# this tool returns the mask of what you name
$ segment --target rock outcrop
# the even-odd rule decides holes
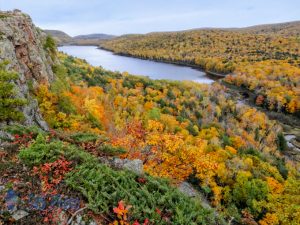
[[[30,88],[34,88],[41,84],[50,84],[54,79],[54,75],[52,69],[53,61],[44,48],[44,44],[46,39],[46,34],[41,30],[33,25],[31,18],[27,15],[18,10],[4,12],[0,11],[0,61],[5,60],[9,61],[8,69],[19,73],[19,78],[16,83],[16,89],[17,97],[26,99],[29,102],[22,109],[25,118],[24,125],[37,125],[45,130],[49,129],[46,123],[43,119],[39,111],[37,101],[30,96]]]
[[[138,175],[140,175],[144,174],[143,166],[143,162],[141,160],[137,159],[133,160],[116,158],[111,158],[101,157],[100,160],[100,162],[109,166],[116,169],[125,169],[130,171]]]

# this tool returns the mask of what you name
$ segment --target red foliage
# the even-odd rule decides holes
[[[33,133],[28,133],[30,134],[17,135],[19,134],[14,135],[14,139],[13,144],[21,146],[28,147],[33,138]]]
[[[61,157],[61,158],[52,163],[46,163],[41,166],[33,168],[33,172],[34,174],[39,176],[39,177],[42,182],[42,191],[46,193],[56,194],[55,186],[56,187],[64,179],[64,175],[70,171],[71,171],[71,162],[67,161],[64,157]]]
[[[136,181],[139,183],[144,184],[147,182],[147,179],[142,177],[138,177]]]
[[[157,208],[155,210],[160,216],[162,214],[161,210]]]
[[[116,220],[112,223],[109,225],[130,225],[128,217],[128,213],[129,209],[133,206],[129,205],[125,205],[124,201],[119,201],[118,203],[118,207],[113,208],[113,212],[116,214],[118,219]],[[132,225],[150,225],[149,220],[147,217],[142,224],[141,224],[136,220]]]
[[[131,225],[149,225],[150,223],[149,224],[149,220],[150,219],[146,218],[143,223],[144,224],[141,224],[137,221],[136,221]]]
[[[128,124],[127,123],[126,129],[128,134],[130,134],[137,139],[142,140],[144,139],[146,131],[145,130],[143,127],[143,125],[141,121],[134,121],[132,122]]]

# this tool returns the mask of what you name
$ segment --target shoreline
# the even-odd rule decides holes
[[[155,62],[165,63],[170,64],[181,66],[186,66],[191,68],[196,69],[202,72],[206,73],[207,76],[215,80],[218,80],[226,77],[229,74],[222,74],[215,72],[211,71],[207,71],[197,65],[184,62],[176,61],[165,60],[151,59],[144,57],[135,56],[130,54],[118,53],[115,52],[102,46],[97,46],[97,48],[103,50],[111,52],[116,55],[123,56],[140,59],[143,60],[147,60]]]
[[[111,50],[98,45],[88,44],[85,45],[73,43],[63,43],[65,44],[61,44],[57,47],[71,46],[80,47],[80,46],[85,47],[87,46],[94,47],[99,50],[101,50],[109,52],[113,54],[113,55],[126,57],[134,59],[138,59],[148,61],[160,63],[169,64],[182,67],[188,67],[192,69],[194,69],[201,72],[205,74],[206,77],[216,82],[217,81],[221,79],[226,77],[229,74],[219,74],[215,72],[205,70],[196,65],[182,62],[177,62],[165,60],[150,59],[141,57],[135,56],[128,54],[117,53]]]
[[[208,77],[216,81],[220,79],[225,78],[225,77],[230,74],[223,74],[211,71],[204,70],[204,69],[194,64],[184,62],[176,61],[165,60],[151,59],[143,57],[135,56],[130,54],[118,53],[115,52],[102,46],[91,44],[84,44],[70,43],[66,43],[64,44],[60,44],[59,47],[68,46],[92,46],[102,50],[108,51],[114,54],[115,55],[133,58],[161,63],[165,63],[180,66],[184,66],[192,68],[205,73]]]
[[[300,140],[300,126],[298,126],[300,119],[292,115],[268,110],[262,107],[260,107],[254,104],[255,94],[247,89],[230,84],[224,81],[223,79],[226,75],[219,74],[211,71],[206,71],[194,65],[182,62],[162,61],[154,59],[149,59],[141,57],[133,56],[129,54],[119,54],[112,51],[103,47],[96,45],[83,45],[69,44],[65,44],[61,46],[91,46],[97,49],[106,51],[110,52],[115,55],[120,56],[150,61],[161,63],[173,64],[173,65],[189,67],[205,73],[205,75],[215,81],[220,83],[226,87],[230,90],[228,93],[238,98],[236,100],[241,102],[241,103],[257,109],[258,110],[266,114],[271,120],[275,120],[282,126],[284,135],[286,136],[293,135],[292,142],[287,140],[288,143],[296,149],[299,149],[298,144],[295,145],[293,142],[299,140]]]

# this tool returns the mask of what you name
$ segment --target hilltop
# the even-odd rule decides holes
[[[288,37],[286,36],[295,36],[300,35],[300,21],[293,21],[291,22],[280,23],[272,24],[268,24],[252,26],[244,28],[240,28],[236,29],[237,31],[244,32],[248,32],[258,34],[270,34],[282,36]]]
[[[262,24],[245,27],[227,27],[229,28],[223,27],[224,28],[218,27],[207,27],[190,29],[186,30],[172,31],[152,32],[145,34],[126,34],[121,37],[128,35],[138,35],[161,34],[182,33],[193,31],[231,31],[244,33],[263,34],[261,35],[268,34],[274,34],[282,36],[295,35],[299,35],[300,29],[300,21],[290,21],[292,22],[288,22],[269,24]]]
[[[143,35],[126,35],[102,42],[100,47],[114,52],[118,54],[152,60],[162,61],[197,67],[211,74],[226,77],[223,81],[246,89],[254,94],[254,103],[271,111],[282,112],[288,114],[293,114],[300,119],[299,83],[300,47],[299,36],[300,28],[299,21],[287,23],[264,25],[238,29],[200,29],[176,32],[163,32],[151,33]]]
[[[290,36],[300,36],[300,20],[291,22],[272,24],[257,25],[243,28],[200,28],[189,30],[178,31],[168,32],[153,32],[146,34],[126,34],[119,36],[100,33],[91,34],[83,35],[79,35],[72,37],[64,32],[57,30],[43,30],[48,34],[52,35],[55,39],[59,45],[100,45],[103,41],[117,38],[142,37],[145,35],[164,34],[168,34],[185,33],[195,31],[206,31],[211,32],[209,31],[219,32],[228,31],[244,33],[252,34],[271,35],[275,35],[287,37]]]
[[[91,39],[106,40],[111,39],[116,37],[115,35],[101,34],[88,34],[86,35],[81,35],[75,36],[72,38],[77,39],[85,39],[89,40]]]
[[[103,41],[112,39],[116,37],[117,36],[105,34],[89,34],[87,35],[82,35],[74,36],[73,39],[73,44],[76,45],[96,45],[96,46]]]
[[[97,45],[102,42],[101,41],[105,40],[109,40],[114,38],[117,36],[105,34],[94,34],[80,35],[72,37],[65,33],[65,32],[57,30],[44,30],[44,32],[52,36],[56,41],[58,45]]]
[[[62,45],[71,43],[73,41],[72,37],[65,33],[65,32],[57,30],[44,30],[44,32],[48,34],[49,35],[50,35],[56,40],[57,44]]]

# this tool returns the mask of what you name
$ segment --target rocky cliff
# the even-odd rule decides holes
[[[16,89],[17,97],[27,99],[27,104],[21,109],[26,119],[22,122],[26,125],[37,125],[44,129],[49,129],[46,123],[43,119],[39,111],[37,101],[30,96],[30,89],[37,87],[40,84],[50,84],[54,79],[54,75],[52,70],[53,60],[45,49],[44,44],[46,40],[46,34],[34,26],[30,17],[18,10],[5,12],[0,11],[0,61],[5,60],[9,60],[8,70],[13,70],[19,74],[19,78],[16,82]]]

